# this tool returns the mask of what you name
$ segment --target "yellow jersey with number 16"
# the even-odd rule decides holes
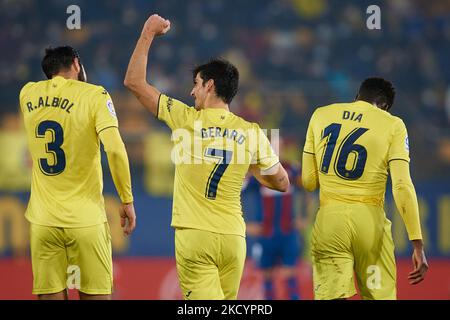
[[[409,162],[409,144],[407,132],[405,125],[401,119],[364,101],[357,101],[352,103],[338,103],[316,109],[310,121],[304,148],[304,152],[314,154],[319,175],[320,195],[321,207],[333,202],[360,203],[365,203],[383,207],[388,174],[389,162],[395,159]]]

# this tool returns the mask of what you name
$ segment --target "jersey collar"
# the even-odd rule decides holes
[[[223,113],[228,113],[231,111],[221,108],[206,108],[203,110],[208,110],[208,112]]]
[[[51,82],[55,84],[59,84],[63,83],[67,81],[68,80],[63,77],[58,75],[58,76],[53,77],[51,80]]]
[[[357,106],[366,106],[366,107],[368,106],[377,108],[376,106],[365,101],[361,100],[358,100],[352,103]]]

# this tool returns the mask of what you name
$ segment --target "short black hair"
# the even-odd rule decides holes
[[[382,78],[375,77],[371,77],[364,80],[360,86],[358,94],[357,99],[365,101],[370,103],[374,103],[381,108],[387,111],[391,108],[394,102],[395,94],[395,88],[391,82]]]
[[[236,94],[238,90],[239,78],[239,73],[236,67],[228,61],[222,58],[215,58],[204,64],[197,66],[193,71],[193,76],[194,82],[198,73],[205,83],[211,79],[214,79],[215,89],[216,95],[224,101],[225,103],[230,104],[232,100]]]
[[[69,46],[61,46],[53,48],[51,47],[45,49],[45,55],[41,63],[42,69],[48,79],[50,79],[61,71],[70,69],[71,66],[76,58],[79,58],[77,51],[73,48]]]

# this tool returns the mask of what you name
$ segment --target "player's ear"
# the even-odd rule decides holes
[[[389,111],[389,106],[387,102],[386,103],[385,99],[381,98],[376,98],[378,99],[375,99],[374,103],[375,103],[377,107],[385,111]]]
[[[390,108],[389,107],[387,103],[383,102],[381,103],[377,103],[378,108],[379,108],[385,111],[389,111]]]
[[[74,62],[75,68],[76,71],[78,76],[78,80],[83,82],[87,82],[87,76],[84,67],[79,58],[75,58]]]
[[[72,64],[72,68],[78,75],[81,70],[81,68],[80,63],[78,58],[75,58]]]
[[[206,87],[207,91],[212,91],[210,90],[214,91],[214,81],[213,79],[209,79],[206,83]]]

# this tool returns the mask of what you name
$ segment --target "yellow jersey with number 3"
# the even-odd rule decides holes
[[[26,215],[29,222],[41,225],[67,228],[84,227],[107,222],[102,192],[103,188],[100,149],[99,132],[109,127],[119,127],[111,98],[103,87],[57,76],[52,79],[38,82],[30,82],[23,87],[20,93],[20,105],[28,139],[29,149],[33,163],[31,193]]]
[[[409,143],[406,127],[401,119],[364,101],[358,101],[351,103],[344,103],[334,104],[316,109],[310,120],[303,152],[314,154],[319,175],[320,195],[321,207],[334,202],[365,203],[383,207],[388,174],[389,162],[396,159],[409,162]]]
[[[267,138],[257,124],[248,122],[224,109],[207,108],[199,111],[163,94],[159,98],[157,118],[165,122],[172,130],[172,139],[175,144],[172,153],[172,161],[176,164],[174,187],[172,222],[172,226],[176,228],[191,228],[225,234],[231,234],[245,236],[245,225],[242,213],[240,196],[244,178],[252,162],[262,170],[270,169],[280,161],[273,150]]]

